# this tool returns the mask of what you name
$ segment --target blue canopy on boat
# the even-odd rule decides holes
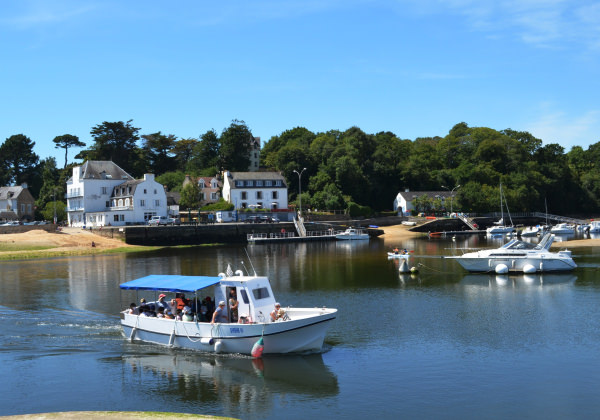
[[[129,290],[150,290],[176,292],[193,292],[211,286],[220,282],[221,277],[195,276],[169,275],[150,275],[145,277],[140,278],[121,284],[119,288]]]

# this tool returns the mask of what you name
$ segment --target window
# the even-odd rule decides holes
[[[276,191],[272,191],[272,199],[277,199],[278,197],[278,192]]]
[[[263,186],[263,181],[261,180],[257,180],[256,182],[256,186],[260,187]]]
[[[110,201],[106,201],[105,204],[105,205],[107,208],[110,207]]]
[[[263,198],[262,191],[256,191],[256,199],[261,199]]]
[[[25,204],[21,204],[21,213],[25,213]]]
[[[246,200],[247,198],[247,192],[243,191],[241,193],[241,198],[242,200]]]
[[[27,204],[27,209],[28,213],[31,213],[32,209],[32,205],[31,204]]]
[[[244,186],[244,182],[239,180],[235,181],[235,186],[238,187],[242,187]]]
[[[118,207],[122,207],[123,205],[123,201],[124,200],[120,199],[118,201]]]
[[[200,179],[199,182],[199,186],[201,189],[205,188],[205,183],[204,179]]]
[[[204,201],[205,199],[205,193],[203,192],[202,191],[199,195],[200,201]]]
[[[145,207],[145,200],[140,200],[140,207]]]
[[[212,188],[216,188],[218,187],[217,182],[216,180],[212,180],[211,182],[211,186]]]
[[[120,221],[124,221],[124,216],[122,213],[120,216],[119,214],[119,219]]]
[[[158,207],[160,206],[160,200],[155,200],[155,206]]]
[[[262,288],[253,289],[252,291],[255,299],[256,300],[264,299],[269,297],[269,293],[267,288],[266,287],[262,287]]]
[[[126,200],[125,198],[125,206],[128,207],[129,207],[130,203],[130,201],[128,197]]]
[[[119,220],[119,215],[115,214],[113,218],[114,223],[115,222],[118,222]]]
[[[265,182],[265,186],[272,186],[272,181],[270,180],[266,180]]]
[[[145,194],[147,194],[147,189],[144,189],[143,192]]]
[[[157,190],[155,188],[154,190],[154,194],[157,194]]]
[[[282,181],[280,180],[276,180],[275,183],[276,186],[282,186]]]
[[[245,289],[241,289],[240,292],[242,299],[245,304],[249,304],[249,299],[247,293]]]
[[[107,194],[107,187],[102,187],[102,194]]]
[[[246,181],[246,185],[252,187],[250,186],[254,186],[254,181],[250,180],[248,181]]]
[[[218,200],[218,193],[213,192],[212,194],[211,192],[211,200]]]

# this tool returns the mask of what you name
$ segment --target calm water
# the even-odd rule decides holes
[[[193,248],[145,254],[68,258],[0,263],[0,320],[0,362],[5,374],[0,397],[0,415],[73,410],[153,410],[223,415],[247,419],[341,417],[352,419],[377,418],[596,418],[600,416],[600,304],[600,249],[574,250],[574,257],[580,268],[569,275],[515,276],[466,275],[456,262],[440,258],[461,248],[499,245],[482,237],[447,240],[412,239],[401,244],[380,239],[364,243],[328,243],[248,246],[256,272],[270,276],[276,296],[284,305],[337,307],[340,315],[330,329],[323,354],[266,357],[260,360],[237,356],[206,355],[129,342],[122,338],[117,313],[132,297],[119,295],[119,283],[152,273],[217,274],[230,263],[235,268],[250,267],[243,247]],[[396,261],[387,260],[385,252],[396,244],[415,252],[411,264],[421,264],[419,275],[399,275]]]

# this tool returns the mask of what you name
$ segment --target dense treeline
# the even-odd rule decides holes
[[[529,133],[507,129],[501,131],[459,123],[444,137],[401,139],[391,132],[368,134],[356,126],[346,130],[315,133],[301,127],[293,128],[271,138],[261,149],[261,164],[263,168],[282,172],[288,181],[291,202],[298,201],[298,192],[301,188],[303,206],[324,209],[344,209],[356,213],[391,209],[396,193],[408,188],[413,191],[452,189],[458,186],[453,204],[454,209],[466,212],[485,212],[498,209],[499,187],[501,182],[511,211],[543,211],[545,199],[551,212],[563,214],[597,214],[600,206],[600,141],[587,148],[574,147],[567,153],[559,144],[546,144]],[[135,177],[141,177],[143,173],[156,173],[158,180],[171,190],[180,191],[185,173],[197,176],[213,176],[222,170],[245,171],[250,161],[252,132],[243,121],[235,120],[218,135],[213,129],[195,138],[181,138],[160,132],[141,135],[131,120],[126,122],[104,122],[91,129],[92,144],[74,156],[80,160],[112,160]],[[40,212],[57,198],[63,199],[67,180],[75,163],[68,163],[68,149],[87,146],[76,136],[65,134],[53,138],[56,148],[65,150],[64,168],[59,169],[55,158],[40,159],[33,151],[34,142],[23,134],[10,136],[0,147],[0,185],[28,183]]]

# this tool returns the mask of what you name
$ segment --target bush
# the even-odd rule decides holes
[[[362,206],[356,203],[352,202],[349,202],[347,208],[347,213],[352,217],[366,217],[370,216],[373,212],[371,208],[368,206]]]

